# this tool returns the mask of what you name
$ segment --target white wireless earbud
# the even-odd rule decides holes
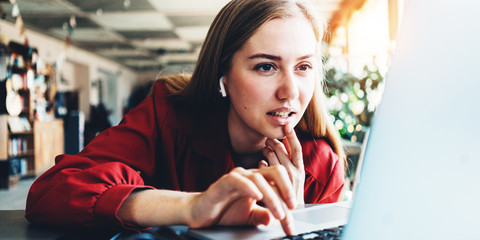
[[[223,75],[222,78],[221,76],[219,80],[220,92],[222,97],[227,97],[227,95],[223,81],[224,77]]]

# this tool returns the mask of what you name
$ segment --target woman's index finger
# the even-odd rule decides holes
[[[298,166],[297,164],[302,160],[302,156],[301,145],[299,140],[293,128],[290,124],[286,124],[284,129],[286,137],[284,141],[283,142],[291,158],[294,165]]]

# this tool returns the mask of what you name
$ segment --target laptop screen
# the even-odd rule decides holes
[[[386,85],[382,101],[374,117],[361,173],[361,181],[358,185],[344,239],[465,239],[480,238],[480,233],[476,228],[478,222],[480,191],[478,187],[480,164],[480,128],[478,121],[480,117],[480,75],[478,69],[480,54],[480,1],[468,0],[411,0],[406,3],[404,20],[398,33],[397,46],[390,69],[386,76]]]

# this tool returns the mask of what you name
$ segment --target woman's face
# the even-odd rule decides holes
[[[301,16],[273,19],[261,26],[239,51],[234,54],[232,61],[232,67],[225,78],[225,84],[231,102],[228,117],[229,129],[235,129],[235,132],[241,132],[247,136],[257,137],[284,138],[283,127],[290,122],[292,127],[298,123],[311,99],[314,91],[315,73],[321,67],[316,56],[317,42],[311,24],[305,17]]]

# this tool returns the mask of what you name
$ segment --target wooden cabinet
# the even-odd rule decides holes
[[[42,174],[43,172],[47,170],[55,164],[54,160],[57,155],[64,153],[64,129],[63,120],[57,119],[48,122],[36,121],[34,123],[34,162],[34,166],[33,170],[36,175]]]
[[[8,140],[9,132],[7,126],[7,119],[8,119],[7,115],[0,115],[0,160],[4,160],[8,158]]]

